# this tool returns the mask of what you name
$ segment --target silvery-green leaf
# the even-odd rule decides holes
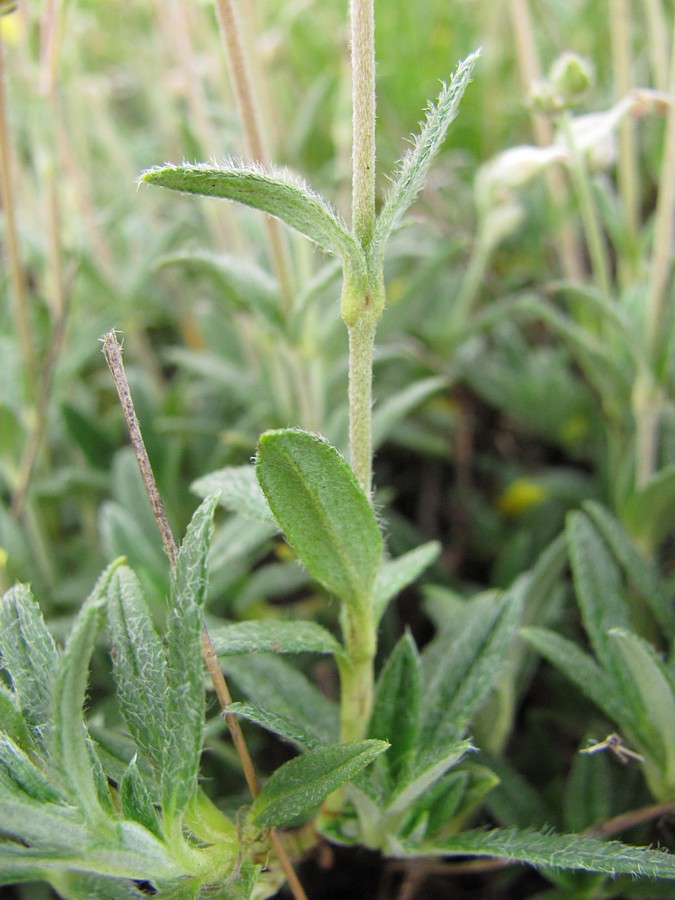
[[[431,163],[445,138],[448,127],[457,114],[460,102],[470,78],[473,67],[479,55],[479,50],[468,56],[458,67],[449,85],[444,85],[435,105],[429,107],[421,132],[414,139],[412,147],[406,154],[394,177],[393,184],[377,222],[372,251],[374,256],[381,258],[387,241],[392,231],[415,199],[425,183]]]
[[[4,769],[8,778],[15,782],[17,786],[31,798],[40,802],[49,803],[63,803],[62,795],[43,773],[23,751],[20,747],[16,744],[5,734],[0,734],[0,768]]]
[[[0,602],[0,648],[1,664],[10,674],[14,691],[24,717],[34,735],[41,743],[44,739],[44,729],[50,718],[51,704],[51,693],[58,656],[52,637],[46,626],[40,610],[28,586],[16,585],[4,594]]]
[[[365,279],[365,262],[361,248],[345,225],[325,201],[300,179],[281,169],[266,169],[260,166],[240,164],[227,160],[222,166],[202,165],[167,165],[148,170],[141,175],[140,181],[161,186],[182,192],[232,200],[260,210],[278,218],[326,250],[339,256],[350,270]]]
[[[398,816],[406,810],[450,769],[459,763],[466,754],[474,749],[470,741],[463,740],[437,749],[435,753],[426,752],[424,745],[420,745],[418,761],[414,764],[399,783],[395,792],[387,802],[386,812],[387,816]]]
[[[56,673],[52,697],[52,728],[49,735],[51,755],[58,769],[64,776],[71,796],[75,797],[88,820],[95,825],[105,824],[106,815],[100,804],[94,770],[91,762],[83,710],[85,704],[89,665],[97,637],[103,623],[103,610],[110,581],[119,562],[112,564],[100,577],[92,592],[77,616]]]
[[[33,740],[29,732],[27,725],[19,707],[16,694],[0,682],[0,730],[24,750],[33,744]]]
[[[252,518],[277,526],[256,476],[255,466],[249,465],[228,467],[212,472],[194,481],[190,489],[200,497],[206,497],[211,494],[219,493],[218,503],[231,512]]]
[[[113,672],[117,686],[117,695],[126,725],[137,746],[158,775],[162,768],[169,727],[166,711],[167,687],[166,663],[162,644],[153,626],[151,616],[139,582],[134,573],[126,567],[120,567],[114,574],[109,585],[107,612],[110,634],[115,651],[113,655]]]
[[[123,814],[124,818],[137,822],[157,837],[162,839],[162,831],[156,811],[134,758],[130,763],[119,785],[119,791]]]
[[[273,711],[275,715],[290,722],[311,736],[317,744],[327,745],[336,742],[338,735],[338,705],[329,699],[300,671],[281,657],[269,654],[255,653],[248,656],[221,657],[220,662],[229,679],[235,683],[258,708]]]
[[[403,857],[424,855],[489,857],[522,862],[557,869],[574,869],[606,873],[612,876],[623,873],[652,878],[675,878],[675,856],[663,851],[625,845],[614,841],[606,842],[594,838],[529,830],[495,829],[487,831],[466,831],[438,841],[423,841],[418,844],[400,843],[395,855]]]
[[[203,611],[207,586],[207,560],[213,529],[213,517],[218,495],[210,495],[200,506],[194,514],[180,548],[172,581],[172,608],[167,635],[167,689],[166,714],[169,730],[165,747],[162,775],[163,806],[166,817],[182,813],[196,792],[205,713],[204,668],[201,651],[201,638]]]
[[[252,722],[292,744],[301,751],[313,749],[321,745],[321,741],[317,739],[316,734],[309,730],[304,722],[299,719],[291,719],[270,708],[264,708],[251,703],[234,702],[228,706],[228,711],[233,713]]]
[[[313,622],[297,621],[253,620],[230,625],[211,627],[209,632],[218,655],[237,655],[255,652],[270,652],[282,654],[315,653],[339,655],[342,651],[341,645],[327,630]]]

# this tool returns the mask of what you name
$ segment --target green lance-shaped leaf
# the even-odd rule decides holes
[[[254,823],[262,828],[280,825],[315,807],[328,795],[352,779],[390,745],[386,741],[366,740],[337,746],[321,748],[309,752],[288,762],[275,771],[253,804],[251,813]]]
[[[424,855],[476,856],[506,859],[554,869],[577,869],[604,873],[614,876],[621,873],[652,878],[675,878],[675,856],[666,852],[627,845],[617,842],[606,842],[589,837],[512,829],[495,829],[488,831],[468,831],[439,841],[402,843],[390,854],[402,857]]]
[[[619,522],[600,504],[588,501],[584,506],[584,510],[590,518],[614,556],[620,564],[630,582],[642,595],[661,625],[669,636],[675,637],[675,610],[668,584],[662,579],[653,563],[645,559],[630,539]]]
[[[165,751],[162,775],[163,804],[166,815],[180,814],[187,806],[196,790],[205,714],[204,671],[201,652],[201,635],[203,611],[207,585],[207,557],[213,530],[213,517],[218,495],[212,495],[204,501],[194,514],[179,552],[172,582],[172,611],[167,634],[167,719],[169,730]]]
[[[119,562],[115,562],[105,570],[77,616],[55,676],[52,700],[52,727],[50,735],[51,755],[58,769],[65,777],[71,796],[75,797],[88,820],[95,824],[102,824],[107,817],[100,804],[95,774],[92,764],[85,725],[83,708],[85,704],[89,665],[97,637],[103,623],[103,610],[110,581]]]
[[[379,215],[371,251],[375,259],[382,257],[388,239],[393,229],[414,201],[425,183],[431,163],[443,143],[449,126],[456,116],[464,91],[470,80],[472,69],[480,54],[479,50],[467,57],[458,67],[449,85],[445,85],[435,105],[431,105],[421,131],[414,139],[413,146],[406,154],[394,178],[392,188]]]
[[[24,751],[5,734],[0,734],[0,768],[4,769],[8,777],[24,792],[31,798],[43,803],[62,803],[64,798]]]
[[[387,816],[400,816],[420,797],[452,768],[460,762],[466,754],[474,749],[470,741],[466,740],[461,740],[438,748],[434,753],[420,752],[420,759],[406,771],[405,778],[401,779],[392,796],[388,798],[386,812]]]
[[[646,739],[644,745],[663,773],[665,792],[668,797],[675,786],[675,683],[672,675],[649,644],[635,634],[617,629],[610,632],[610,638],[616,645],[627,674],[635,683],[635,695],[638,701],[632,711],[641,733]]]
[[[592,657],[585,653],[573,642],[547,629],[536,627],[520,628],[520,635],[546,659],[566,676],[620,728],[634,733],[636,726],[632,711],[627,706],[621,691],[611,678],[595,661]]]
[[[267,169],[260,166],[226,161],[221,166],[184,164],[180,166],[168,165],[151,169],[141,175],[140,181],[165,187],[181,192],[232,200],[265,212],[280,219],[324,249],[340,257],[352,276],[366,282],[366,265],[362,250],[355,239],[330,206],[301,179],[282,169]]]
[[[167,681],[166,662],[161,641],[153,626],[150,613],[138,578],[128,567],[122,567],[114,573],[109,586],[107,611],[110,634],[114,648],[113,669],[121,711],[127,727],[137,746],[159,779],[162,769],[169,728],[166,709],[167,693]]]
[[[658,472],[640,489],[631,494],[625,505],[622,518],[629,532],[645,547],[651,552],[655,551],[659,545],[672,529],[675,522],[675,465],[669,465]]]
[[[276,735],[283,740],[291,744],[301,751],[310,750],[322,745],[322,741],[316,736],[316,729],[310,730],[301,718],[290,718],[286,715],[281,715],[274,709],[261,707],[255,704],[238,702],[234,702],[228,706],[228,711],[236,714],[239,718],[243,718]]]
[[[408,632],[399,641],[389,657],[378,679],[370,724],[368,731],[369,737],[386,740],[391,743],[391,749],[383,758],[384,763],[394,775],[414,756],[419,730],[420,685],[419,656],[414,641]]]
[[[257,480],[255,467],[251,465],[228,467],[209,473],[192,483],[191,490],[199,496],[204,498],[219,491],[219,504],[229,511],[267,523],[277,524]]]
[[[576,594],[587,633],[599,662],[611,675],[616,675],[615,655],[608,636],[611,628],[629,629],[629,611],[623,596],[623,586],[619,569],[602,538],[586,514],[574,511],[567,518],[566,532]]]
[[[339,655],[342,651],[341,645],[326,629],[313,622],[291,621],[256,620],[208,629],[218,655],[237,655],[255,652],[270,652],[282,654],[315,653]]]
[[[139,823],[157,837],[162,839],[161,826],[155,809],[134,757],[131,761],[119,785],[119,790],[123,814],[125,818]]]
[[[353,610],[358,610],[370,603],[373,587],[382,556],[382,536],[371,506],[348,465],[336,450],[321,439],[305,432],[292,430],[279,430],[264,433],[260,438],[257,459],[258,479],[269,504],[285,536],[312,576]]]
[[[440,544],[435,541],[430,541],[412,550],[393,560],[383,560],[377,574],[374,589],[373,602],[375,621],[379,621],[386,608],[389,601],[410,584],[436,559],[440,551]]]
[[[0,730],[24,750],[32,748],[33,742],[27,724],[19,707],[18,700],[15,693],[0,682]]]
[[[44,739],[44,729],[50,718],[51,706],[51,691],[58,659],[58,654],[41,612],[28,586],[16,585],[4,594],[0,603],[0,662],[10,675],[14,691],[25,720],[36,738],[42,743]]]
[[[483,702],[502,670],[519,618],[522,604],[517,596],[508,594],[501,598],[489,596],[476,601],[466,627],[449,647],[442,637],[432,642],[422,656],[422,682],[425,686],[422,701],[421,720],[422,724],[420,746],[425,753],[435,754],[445,743],[452,743],[462,735],[472,717]]]

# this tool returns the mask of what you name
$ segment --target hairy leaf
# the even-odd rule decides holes
[[[339,655],[342,651],[341,645],[327,630],[314,622],[258,620],[211,628],[209,632],[218,655],[237,655],[255,652],[270,652],[282,654],[315,653]]]
[[[440,551],[440,544],[435,541],[430,541],[412,550],[393,560],[383,560],[376,577],[374,589],[373,602],[375,620],[379,621],[389,601],[410,584],[435,560]]]
[[[110,634],[114,648],[113,669],[121,711],[130,734],[158,777],[161,775],[169,729],[166,707],[167,697],[167,681],[166,662],[162,645],[152,623],[150,613],[139,582],[134,573],[126,567],[121,567],[114,574],[109,587],[107,612]]]
[[[42,743],[44,739],[44,730],[50,718],[51,706],[51,693],[58,656],[52,637],[46,626],[39,608],[28,586],[16,585],[4,594],[0,603],[0,650],[2,666],[9,672],[14,690],[24,717],[36,738]]]
[[[318,805],[325,797],[350,780],[389,746],[385,741],[365,740],[337,746],[316,749],[289,761],[274,772],[253,804],[251,812],[254,823],[262,827],[272,827],[287,822]]]
[[[257,480],[255,467],[251,465],[228,467],[210,473],[192,483],[191,490],[199,496],[204,497],[214,493],[219,493],[218,503],[229,511],[275,525],[277,524]]]
[[[371,602],[371,593],[382,556],[382,537],[370,504],[349,467],[336,450],[324,441],[305,432],[291,430],[267,431],[260,439],[257,460],[258,479],[272,510],[285,536],[313,577],[354,609],[362,609]]]
[[[213,517],[218,495],[211,495],[200,506],[194,514],[179,551],[172,580],[172,612],[167,633],[167,718],[169,729],[165,750],[162,775],[162,790],[165,815],[170,816],[183,812],[197,789],[197,780],[202,743],[205,711],[204,668],[201,652],[201,638],[203,610],[207,586],[207,559],[213,528]]]
[[[431,105],[420,133],[414,140],[413,145],[404,157],[399,170],[395,175],[391,191],[378,218],[373,244],[373,254],[381,258],[387,241],[393,229],[413,202],[425,183],[431,163],[445,138],[448,127],[457,114],[460,101],[469,82],[472,69],[480,54],[475,51],[459,65],[449,85],[444,85],[435,105]]]
[[[141,175],[140,181],[182,192],[233,200],[275,216],[326,250],[339,256],[355,274],[360,273],[365,279],[365,263],[361,249],[347,228],[326,202],[300,179],[281,169],[265,169],[259,166],[239,164],[227,160],[222,166],[200,165],[167,165],[148,170]]]

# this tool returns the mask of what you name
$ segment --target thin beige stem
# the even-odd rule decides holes
[[[250,155],[252,159],[262,164],[268,163],[269,159],[261,121],[258,112],[258,104],[249,70],[234,0],[214,0],[221,34],[226,51],[234,91]],[[286,312],[290,313],[293,300],[292,283],[286,246],[277,220],[266,215],[265,220],[270,255]]]
[[[21,261],[17,226],[15,214],[15,201],[11,169],[9,127],[6,107],[4,50],[2,32],[0,28],[0,202],[2,206],[5,220],[5,235],[6,255],[12,292],[15,325],[20,348],[26,383],[31,394],[37,393],[35,355],[32,337],[26,280]]]
[[[645,14],[649,39],[649,50],[646,56],[651,63],[653,76],[653,86],[660,91],[668,90],[669,53],[668,46],[668,28],[662,0],[644,0]]]
[[[121,348],[114,330],[107,333],[103,339],[103,351],[115,384],[129,434],[143,480],[172,570],[175,570],[178,554],[177,546],[171,531],[144,442],[122,360]],[[260,784],[238,718],[228,710],[232,698],[226,680],[218,662],[215,648],[206,628],[202,625],[201,638],[202,656],[239,758],[250,793],[254,799],[260,792]],[[270,841],[296,900],[307,900],[287,853],[275,830],[270,830]]]
[[[557,221],[556,232],[559,239],[556,248],[561,268],[567,278],[576,281],[581,281],[584,277],[583,257],[577,231],[571,222],[565,217],[566,201],[568,189],[565,173],[558,165],[547,168],[545,177],[549,194]],[[534,82],[541,78],[541,71],[529,6],[527,0],[510,0],[509,9],[515,41],[517,59],[524,91],[529,92]],[[532,110],[531,115],[531,123],[536,142],[540,147],[550,146],[554,139],[553,128],[550,119]]]
[[[624,219],[631,249],[630,257],[634,257],[639,224],[638,181],[634,122],[630,116],[625,116],[620,124],[619,129],[620,151],[618,161],[618,179]],[[617,94],[617,99],[627,96],[631,89],[631,72],[632,68],[630,30],[630,9],[627,0],[608,0],[608,11],[611,30],[611,39],[613,80]],[[620,263],[623,269],[622,273],[626,278],[633,275],[633,259],[625,259],[625,254],[620,254]]]
[[[675,52],[672,53],[669,92],[670,102],[667,119],[655,217],[653,246],[652,251],[652,264],[647,323],[647,341],[655,360],[658,356],[664,329],[664,322],[669,321],[666,305],[668,296],[667,285],[672,263],[672,245],[675,226],[673,221],[675,210]],[[671,45],[675,51],[675,25],[674,25]]]

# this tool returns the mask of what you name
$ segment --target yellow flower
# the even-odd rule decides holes
[[[497,507],[502,514],[508,517],[518,517],[543,501],[546,497],[548,492],[544,487],[526,478],[518,478],[504,489],[497,499]]]

